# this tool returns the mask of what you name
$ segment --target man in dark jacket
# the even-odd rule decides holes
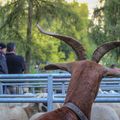
[[[8,72],[8,68],[7,67],[5,54],[6,50],[6,45],[4,43],[0,43],[0,74],[7,74]]]
[[[6,61],[7,59],[8,73],[11,74],[20,74],[25,72],[26,68],[24,58],[22,56],[16,55],[15,50],[16,48],[14,43],[8,43],[7,46]]]
[[[16,47],[14,43],[8,43],[7,46],[6,61],[7,61],[8,71],[9,74],[20,74],[24,73],[26,69],[25,64],[24,58],[22,56],[16,55],[16,54],[15,50],[16,52]],[[8,86],[8,87],[10,94],[14,94],[19,93],[18,87],[14,86]]]

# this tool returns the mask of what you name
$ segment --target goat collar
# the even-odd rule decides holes
[[[70,109],[78,116],[80,120],[88,120],[88,119],[80,109],[79,107],[78,107],[74,104],[70,102],[68,103],[67,103],[63,106],[69,108]]]

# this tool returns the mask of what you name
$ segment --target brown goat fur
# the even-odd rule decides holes
[[[76,62],[72,63],[71,70],[72,75],[71,78],[70,83],[68,89],[67,95],[65,101],[65,103],[71,102],[78,106],[81,110],[86,116],[88,119],[89,120],[90,118],[90,116],[92,104],[94,101],[98,91],[100,82],[102,77],[108,74],[109,76],[110,74],[112,75],[111,69],[107,69],[105,68],[101,65],[91,61],[83,60],[84,61]],[[78,120],[78,118],[75,114],[74,112],[73,112],[69,109],[63,106],[63,107],[54,111],[50,112],[38,118],[37,120],[53,120],[54,117],[55,119],[56,120]],[[63,67],[64,69],[64,66]]]

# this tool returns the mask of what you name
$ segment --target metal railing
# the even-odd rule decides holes
[[[71,75],[69,74],[19,74],[15,75],[15,74],[13,75],[0,75],[0,102],[3,103],[12,103],[16,102],[20,103],[25,102],[25,103],[30,102],[47,102],[48,107],[48,111],[52,110],[52,107],[53,103],[63,103],[65,98],[67,89]],[[103,78],[101,83],[100,85],[101,89],[108,92],[108,94],[104,93],[100,94],[99,93],[95,101],[96,102],[120,102],[120,93],[119,95],[120,87],[120,78]],[[20,89],[18,94],[4,94],[3,88],[7,86],[14,86]],[[37,95],[40,92],[47,92],[47,97],[43,98],[38,98]],[[24,94],[23,88],[29,88],[31,93],[33,94]],[[115,90],[117,94],[109,93],[110,89],[111,90]]]

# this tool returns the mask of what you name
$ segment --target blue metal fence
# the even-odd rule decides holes
[[[0,102],[2,103],[6,103],[11,102],[9,103],[20,102],[47,102],[48,106],[48,111],[52,110],[52,104],[55,103],[63,103],[64,101],[67,89],[71,75],[69,74],[20,74],[18,75],[0,75]],[[113,94],[110,93],[106,94],[98,94],[97,98],[96,98],[95,102],[120,102],[120,93],[119,95],[120,87],[120,78],[103,78],[101,83],[100,85],[101,89],[108,92],[111,90],[113,90],[117,92]],[[3,86],[14,86],[20,89],[18,94],[4,94],[3,91]],[[41,89],[41,92],[47,92],[47,97],[45,98],[37,98],[36,96],[38,92],[40,92]],[[24,93],[23,89],[27,87],[31,90],[29,91],[33,93],[29,95],[24,94]]]

